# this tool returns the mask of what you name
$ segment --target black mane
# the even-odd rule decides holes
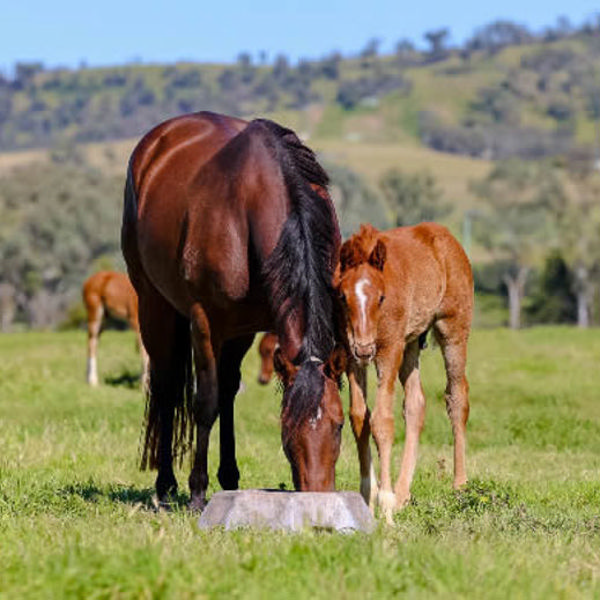
[[[292,422],[298,422],[315,412],[320,403],[324,381],[315,359],[325,362],[332,352],[335,344],[333,274],[337,257],[339,230],[333,205],[312,189],[311,183],[326,189],[329,182],[328,176],[316,159],[314,152],[302,143],[293,131],[268,120],[256,119],[250,126],[257,125],[267,131],[266,140],[280,166],[291,204],[291,211],[285,223],[276,247],[264,265],[263,272],[275,315],[278,332],[282,332],[286,320],[295,314],[301,314],[305,325],[302,347],[295,361],[301,368],[293,385],[284,396],[284,410]]]

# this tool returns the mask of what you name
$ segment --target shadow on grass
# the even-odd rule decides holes
[[[151,511],[163,510],[186,509],[190,498],[183,494],[178,493],[171,497],[169,503],[157,503],[154,488],[138,488],[132,485],[110,484],[104,487],[100,487],[92,482],[67,485],[58,492],[64,497],[78,497],[89,503],[98,503],[104,501],[133,506],[140,506]]]
[[[128,369],[124,369],[119,375],[111,375],[105,376],[104,381],[107,385],[118,387],[125,387],[129,389],[134,389],[140,387],[141,375],[139,372],[133,372]]]

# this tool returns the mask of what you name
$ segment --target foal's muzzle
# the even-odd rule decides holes
[[[357,360],[364,361],[371,361],[375,357],[376,351],[376,347],[375,343],[363,344],[355,343],[353,348],[353,352]]]

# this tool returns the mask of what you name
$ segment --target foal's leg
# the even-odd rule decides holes
[[[366,389],[367,381],[367,372],[366,367],[360,366],[353,360],[348,369],[348,377],[350,385],[350,419],[357,447],[360,469],[360,492],[370,509],[374,512],[378,489],[377,482],[373,466],[370,445],[370,413],[366,401],[367,393]]]
[[[420,434],[423,428],[425,413],[425,398],[420,378],[419,367],[419,356],[420,352],[419,341],[415,340],[407,346],[399,375],[405,394],[403,413],[406,427],[405,440],[400,473],[395,489],[397,507],[402,508],[410,501],[410,488],[413,477],[417,459],[417,452]]]
[[[452,425],[454,441],[454,489],[459,488],[467,482],[465,458],[466,442],[466,426],[469,414],[469,402],[468,398],[469,386],[465,373],[467,350],[468,328],[450,319],[445,319],[437,322],[434,326],[434,332],[442,350],[447,378],[447,383],[445,394],[447,412]]]
[[[142,340],[138,318],[130,317],[129,320],[129,324],[131,328],[136,334],[136,339],[137,347],[141,357],[142,365],[142,372],[141,381],[143,390],[147,390],[149,383],[149,357]]]
[[[223,489],[228,490],[238,489],[239,471],[237,466],[235,448],[234,411],[234,401],[239,388],[241,377],[240,366],[243,358],[253,342],[254,334],[227,341],[223,346],[218,363],[219,418],[220,422],[220,464],[218,472],[218,479]]]
[[[96,298],[97,302],[90,304],[86,307],[88,312],[88,345],[87,368],[87,381],[90,386],[98,386],[97,359],[97,347],[101,329],[103,315],[104,311],[103,306],[99,298]]]
[[[197,433],[196,438],[196,448],[192,470],[189,477],[189,484],[191,496],[190,505],[190,510],[202,510],[206,504],[206,493],[209,481],[208,474],[208,450],[210,433],[218,414],[218,389],[217,364],[218,348],[214,347],[207,315],[200,305],[196,304],[192,309],[192,337],[197,386],[196,396],[194,404],[194,418]]]
[[[392,523],[392,513],[396,506],[396,500],[391,481],[391,456],[394,437],[394,398],[396,378],[402,361],[404,346],[403,342],[376,358],[376,362],[379,380],[375,407],[370,421],[373,434],[378,450],[380,467],[380,488],[378,492],[378,503],[388,523]]]

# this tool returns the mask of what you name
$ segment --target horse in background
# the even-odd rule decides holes
[[[147,365],[147,357],[140,337],[138,317],[138,302],[137,295],[127,275],[123,273],[108,271],[100,271],[89,277],[84,283],[82,289],[82,296],[87,315],[88,340],[87,365],[87,381],[90,386],[98,386],[97,359],[97,347],[105,313],[116,319],[126,322],[136,332],[138,349],[142,357],[143,380],[144,382]]]
[[[466,426],[469,413],[468,384],[465,374],[467,347],[473,313],[473,279],[469,261],[462,247],[446,228],[433,223],[423,223],[413,227],[404,227],[382,232],[366,224],[342,246],[336,278],[336,286],[342,302],[350,361],[348,369],[351,404],[351,422],[359,453],[362,495],[373,510],[376,500],[387,520],[391,521],[393,511],[402,508],[410,499],[410,488],[416,464],[418,443],[425,417],[425,399],[419,373],[419,358],[428,330],[432,329],[443,355],[447,380],[445,398],[454,438],[454,487],[458,488],[467,482],[465,462]],[[392,491],[390,463],[394,436],[394,400],[396,377],[400,379],[405,392],[404,409],[406,436],[399,477]],[[378,387],[374,411],[370,416],[366,401],[366,365],[375,362],[378,376]],[[371,430],[378,450],[380,467],[380,487],[378,491],[371,460],[369,441]]]
[[[268,332],[266,332],[261,339],[258,347],[258,351],[260,360],[260,365],[258,378],[258,382],[262,385],[267,385],[270,381],[272,377],[274,369],[274,354],[278,344],[278,338],[276,334]]]
[[[148,132],[133,151],[128,168],[122,228],[122,248],[131,280],[138,294],[141,336],[150,358],[148,397],[142,467],[158,468],[156,488],[159,501],[165,501],[177,488],[172,461],[195,444],[192,470],[189,479],[191,509],[202,509],[206,502],[208,441],[215,419],[220,418],[220,463],[218,479],[224,489],[236,489],[240,479],[235,454],[233,401],[240,383],[240,364],[258,331],[276,331],[280,345],[275,361],[285,385],[281,413],[282,445],[291,467],[295,487],[300,490],[335,490],[335,465],[339,454],[343,413],[338,386],[340,372],[345,368],[344,353],[337,350],[332,280],[341,241],[334,207],[327,190],[328,178],[311,150],[301,143],[293,131],[261,118],[250,122],[205,111],[171,119]]]

